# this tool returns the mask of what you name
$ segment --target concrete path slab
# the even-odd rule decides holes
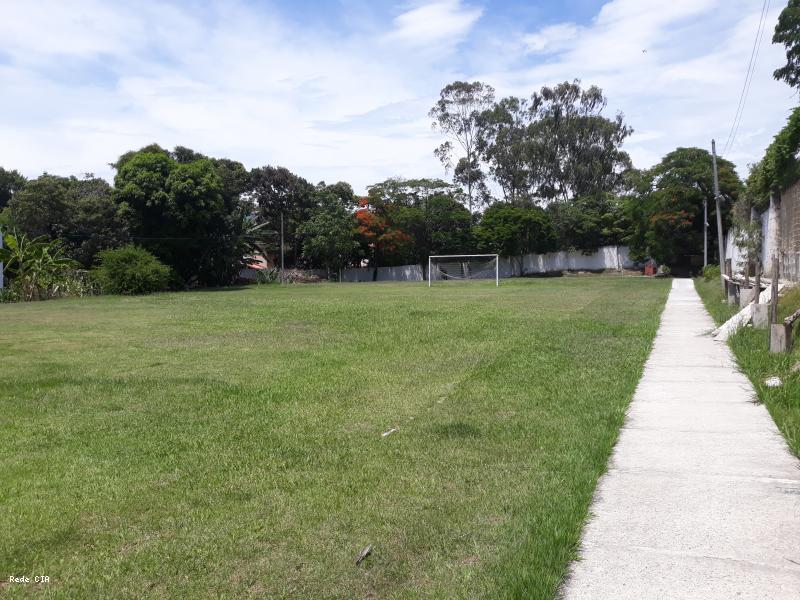
[[[579,555],[561,592],[566,599],[800,599],[800,462],[791,454],[764,406],[755,403],[756,394],[749,380],[739,372],[728,347],[706,335],[715,327],[689,280],[675,279],[652,350],[606,473],[600,480],[583,534]]]

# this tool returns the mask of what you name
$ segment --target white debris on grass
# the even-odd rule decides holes
[[[384,437],[384,438],[398,431],[398,429],[397,428],[393,428],[389,430],[383,433],[382,432],[382,437]]]
[[[768,387],[778,387],[782,385],[782,381],[779,377],[775,376],[767,378],[764,382],[764,384]]]
[[[718,328],[711,332],[711,336],[717,341],[725,342],[740,328],[749,323],[752,317],[752,302]],[[759,303],[769,303],[771,296],[771,286],[768,286],[759,296]],[[785,285],[779,283],[779,294]]]

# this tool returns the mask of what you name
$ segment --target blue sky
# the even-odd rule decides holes
[[[357,0],[290,2],[247,0],[193,2],[78,0],[4,0],[0,9],[0,165],[35,176],[44,171],[65,175],[92,172],[112,179],[109,163],[125,151],[155,142],[165,146],[186,145],[204,153],[241,160],[248,167],[279,163],[314,181],[347,180],[361,193],[367,185],[392,176],[445,176],[432,151],[440,141],[426,115],[442,86],[456,79],[479,79],[495,86],[498,95],[528,95],[542,86],[576,78],[606,90],[609,116],[620,110],[636,132],[625,145],[637,167],[648,167],[676,146],[709,146],[712,136],[723,146],[730,130],[758,23],[761,0],[578,0],[542,1],[416,0],[404,3]],[[773,80],[770,73],[784,61],[782,49],[768,43],[783,1],[772,7],[739,133],[727,155],[745,175],[747,164],[757,160],[798,100],[790,88]]]

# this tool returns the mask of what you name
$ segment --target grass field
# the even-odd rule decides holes
[[[481,282],[426,287],[413,283],[264,287],[126,298],[108,297],[0,306],[0,359],[2,363],[0,442],[0,595],[23,596],[45,591],[56,597],[329,597],[352,598],[481,597],[552,598],[573,554],[598,476],[602,474],[653,339],[670,281],[641,278],[575,277],[504,281],[499,289]],[[8,575],[49,575],[47,585],[8,583]],[[353,562],[368,543],[375,549],[359,567]]]
[[[764,330],[755,330],[751,327],[745,327],[732,336],[729,343],[741,369],[751,380],[761,401],[766,405],[774,420],[794,453],[800,457],[800,366],[800,343],[796,343],[792,353],[771,354],[768,349],[768,332]],[[707,309],[719,325],[739,311],[738,307],[729,305],[724,300],[719,280],[707,281],[701,278],[695,280],[695,285]],[[800,287],[796,287],[781,298],[779,305],[779,318],[783,319],[800,307]],[[764,381],[771,376],[779,376],[783,382],[783,386],[771,388],[764,385]]]

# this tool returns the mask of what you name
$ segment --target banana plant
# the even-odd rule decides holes
[[[69,271],[75,268],[77,263],[66,256],[60,242],[48,240],[44,235],[32,239],[23,234],[17,235],[6,234],[4,238],[4,247],[0,249],[0,259],[6,272],[12,280],[12,285],[17,285],[24,300],[34,300],[45,299],[57,294],[61,282]]]

